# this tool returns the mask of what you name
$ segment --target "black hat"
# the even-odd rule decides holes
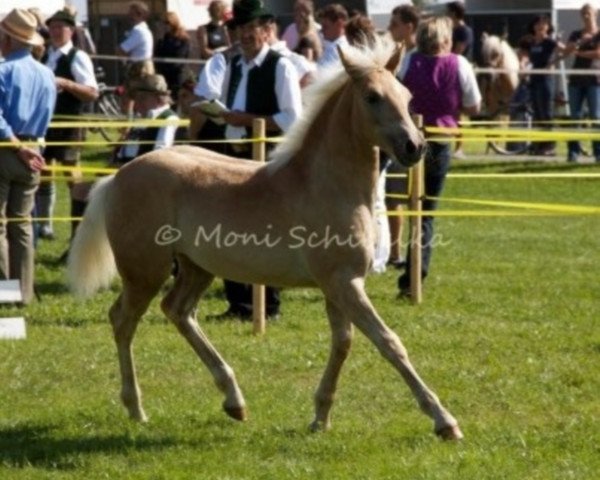
[[[248,23],[256,19],[274,18],[273,16],[264,6],[262,0],[240,0],[233,3],[233,17],[230,24],[232,26],[240,26]]]
[[[76,24],[75,16],[65,9],[61,9],[63,10],[59,10],[46,20],[46,25],[49,25],[53,21],[61,21],[75,28]]]

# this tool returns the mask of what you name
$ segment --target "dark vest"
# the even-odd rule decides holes
[[[82,112],[84,103],[72,94],[62,90],[57,96],[54,112],[56,114],[71,115],[77,115]],[[71,66],[78,49],[74,47],[65,55],[63,55],[58,59],[54,73],[56,77],[62,77],[74,81],[74,77],[71,71]],[[42,63],[46,64],[48,57],[46,53],[42,59]]]
[[[129,133],[128,140],[141,142],[137,154],[138,157],[144,154],[154,150],[154,146],[157,139],[159,131],[161,127],[157,126],[152,127],[133,129]],[[154,120],[166,120],[169,116],[177,115],[172,109],[167,109],[157,116]],[[134,159],[132,158],[126,157],[122,157],[117,159],[118,162],[124,164]]]
[[[245,112],[264,117],[272,116],[280,111],[275,90],[276,64],[282,56],[278,53],[270,49],[260,67],[253,67],[248,73],[248,78],[246,96],[246,105]],[[227,97],[227,105],[230,109],[234,101],[237,88],[241,80],[242,72],[242,68],[240,63],[241,55],[238,55],[232,58],[232,68],[231,75]],[[252,135],[251,129],[247,127],[248,137]]]
[[[79,115],[83,112],[84,103],[72,94],[63,90],[57,96],[54,112],[53,114],[74,116]],[[54,127],[49,129],[45,137],[48,142],[57,142],[80,141],[82,138],[82,130],[78,128],[58,128]],[[61,55],[57,62],[54,73],[56,77],[62,77],[74,81],[74,77],[71,71],[71,65],[78,49],[74,47],[65,55]],[[62,146],[49,146],[45,152],[50,156],[55,155],[57,159],[64,160],[68,155],[65,151],[77,151],[78,147]],[[53,122],[61,121],[73,121],[73,118],[59,119],[52,118]],[[46,64],[48,57],[47,52],[42,58],[42,63]]]

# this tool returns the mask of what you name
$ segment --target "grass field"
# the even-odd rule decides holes
[[[307,428],[312,416],[312,396],[328,355],[329,335],[321,295],[313,290],[284,291],[282,320],[269,325],[265,337],[253,337],[249,324],[204,322],[200,324],[236,372],[250,409],[249,421],[240,425],[221,413],[221,398],[208,373],[154,304],[140,325],[135,344],[136,361],[150,423],[140,426],[129,421],[118,399],[119,381],[115,349],[106,313],[117,291],[103,292],[84,304],[75,302],[64,287],[63,268],[54,262],[66,245],[67,225],[58,225],[59,240],[40,244],[36,280],[42,300],[22,310],[3,307],[2,316],[21,314],[27,318],[28,338],[23,341],[0,341],[0,478],[7,479],[452,479],[593,479],[600,470],[600,331],[599,322],[600,216],[516,216],[441,217],[436,225],[442,244],[435,250],[431,275],[425,284],[424,303],[417,307],[395,298],[396,270],[369,279],[368,292],[383,318],[402,338],[418,371],[461,423],[466,440],[446,445],[434,437],[430,420],[421,414],[403,381],[359,333],[344,370],[333,414],[333,431],[311,435]],[[600,206],[599,179],[449,179],[444,196],[467,198]],[[462,161],[456,163],[452,172],[600,172],[600,166],[542,163]],[[215,282],[202,305],[201,317],[225,309],[220,282]],[[442,203],[442,210],[483,207]],[[66,214],[66,202],[60,202],[58,214]]]

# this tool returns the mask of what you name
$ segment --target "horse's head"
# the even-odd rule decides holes
[[[409,113],[408,105],[411,99],[411,93],[396,79],[395,74],[401,60],[403,49],[396,46],[391,56],[387,56],[386,61],[379,64],[373,57],[382,56],[375,53],[370,57],[371,50],[339,49],[340,57],[345,70],[352,79],[351,86],[354,91],[356,109],[364,121],[365,134],[370,133],[371,141],[403,165],[410,166],[416,163],[420,158],[425,145],[424,137],[416,127]],[[382,49],[386,46],[381,42],[375,49]]]
[[[481,53],[484,65],[490,67],[497,67],[501,66],[503,59],[503,49],[502,40],[497,36],[488,34],[484,32],[481,37],[482,43]]]

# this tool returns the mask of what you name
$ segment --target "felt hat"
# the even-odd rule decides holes
[[[61,21],[73,27],[77,26],[76,25],[76,20],[74,15],[70,12],[65,9],[61,9],[56,12],[50,17],[45,21],[46,25],[49,25],[53,21]]]
[[[274,16],[264,6],[262,0],[240,0],[233,3],[233,18],[228,23],[228,25],[235,26],[239,26],[244,25],[256,19],[265,18],[271,18]]]
[[[139,79],[133,82],[132,89],[134,93],[139,92],[144,92],[155,93],[164,95],[168,95],[171,93],[169,89],[166,81],[163,75],[156,74],[154,75],[147,75],[143,76]]]
[[[34,46],[39,46],[44,44],[44,39],[37,31],[37,27],[38,25],[36,17],[30,12],[26,10],[15,8],[0,22],[0,30],[9,36],[20,42]]]

